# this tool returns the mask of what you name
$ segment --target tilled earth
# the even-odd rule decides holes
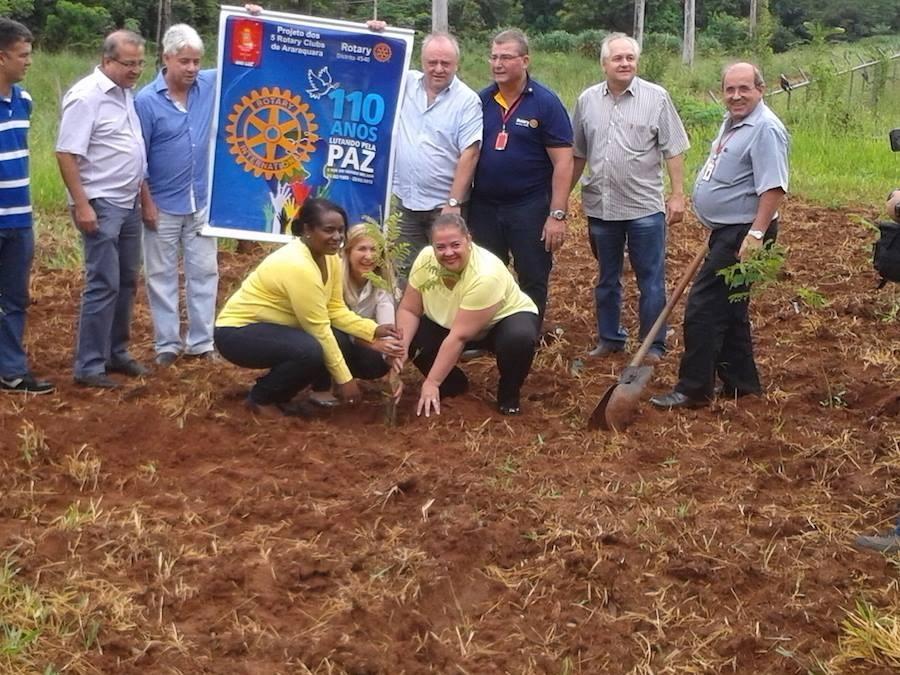
[[[3,672],[154,673],[717,673],[896,672],[888,654],[855,641],[849,624],[864,611],[896,618],[898,558],[852,549],[853,535],[882,529],[895,512],[900,464],[900,289],[877,290],[869,259],[874,234],[845,211],[792,202],[783,210],[781,242],[790,250],[782,278],[752,301],[757,356],[767,391],[763,397],[715,402],[710,409],[665,414],[644,403],[627,433],[586,432],[587,415],[627,362],[627,355],[598,361],[585,356],[594,341],[593,283],[597,271],[580,222],[556,260],[548,321],[560,338],[542,349],[524,391],[524,416],[504,419],[493,410],[494,363],[485,357],[463,365],[474,383],[469,395],[445,401],[439,418],[415,417],[418,375],[409,371],[397,427],[386,427],[381,389],[370,385],[363,406],[316,414],[312,419],[256,420],[240,404],[254,374],[227,365],[185,361],[112,393],[81,389],[71,383],[72,350],[81,283],[79,271],[35,270],[28,339],[35,370],[60,384],[54,396],[0,399],[0,550],[6,554],[6,575],[0,574],[0,625],[42,625],[30,644],[0,657]],[[702,240],[702,229],[690,218],[669,234],[669,279],[672,286]],[[681,350],[681,307],[672,319],[671,352],[656,369],[646,395],[669,390]],[[221,300],[226,297],[264,253],[221,254]],[[136,356],[152,360],[151,329],[142,288],[133,333]],[[28,591],[42,599],[44,615],[14,614],[14,601]],[[624,323],[636,334],[634,279],[627,269]],[[806,304],[817,292],[825,306]]]

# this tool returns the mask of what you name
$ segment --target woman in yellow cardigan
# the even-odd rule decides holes
[[[341,207],[325,199],[307,199],[291,226],[291,233],[297,238],[271,254],[247,277],[237,292],[227,301],[216,322],[215,343],[221,355],[234,364],[245,368],[270,369],[258,379],[248,395],[246,405],[254,413],[269,415],[296,414],[298,409],[288,404],[297,393],[327,373],[335,383],[338,396],[352,404],[360,399],[361,393],[355,378],[372,379],[385,375],[390,365],[380,358],[370,359],[372,349],[390,357],[403,355],[399,334],[392,324],[379,325],[350,311],[344,302],[342,288],[342,262],[338,255],[347,225],[347,215]]]

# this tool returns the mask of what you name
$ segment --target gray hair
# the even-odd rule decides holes
[[[752,63],[748,62],[734,62],[728,64],[723,68],[721,78],[720,86],[724,89],[724,82],[726,74],[734,67],[742,65],[747,65],[752,67],[754,76],[754,86],[758,89],[764,89],[766,85],[763,75],[759,67]]]
[[[422,43],[421,49],[422,53],[431,42],[441,39],[446,40],[453,46],[457,60],[460,58],[460,49],[458,41],[455,36],[447,32],[442,31],[438,31],[427,34]]]
[[[629,43],[635,52],[636,56],[639,60],[641,52],[641,45],[632,37],[620,32],[614,32],[606,36],[601,42],[600,55],[601,62],[605,62],[610,57],[610,43],[616,40],[624,40]]]
[[[196,30],[189,25],[181,23],[171,26],[164,35],[162,42],[164,55],[173,55],[185,48],[191,48],[203,52],[204,48],[203,42]]]
[[[522,31],[517,29],[508,29],[501,32],[494,36],[491,42],[493,44],[500,44],[513,42],[518,45],[519,56],[529,55],[529,44],[528,39]]]
[[[430,238],[433,240],[435,232],[439,229],[447,227],[454,227],[459,229],[464,236],[469,236],[469,229],[464,218],[458,214],[448,213],[438,215],[433,222],[430,228]]]
[[[106,36],[103,43],[102,54],[104,58],[116,58],[119,54],[119,49],[122,44],[130,44],[139,47],[144,47],[145,41],[143,37],[132,31],[125,29],[121,29],[113,32]]]

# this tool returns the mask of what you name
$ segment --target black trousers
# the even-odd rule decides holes
[[[329,377],[324,361],[324,353],[320,344],[313,336],[298,328],[269,323],[256,323],[238,328],[230,327],[216,327],[214,337],[216,348],[225,359],[241,367],[258,369],[269,368],[269,372],[258,378],[250,393],[251,400],[261,405],[289,402],[299,391],[315,382],[325,380]],[[353,341],[349,335],[333,327],[333,332],[349,369],[354,377],[365,379],[375,379],[387,374],[389,366],[378,353]]]
[[[545,313],[548,297],[548,285],[553,262],[553,255],[545,249],[545,244],[541,239],[543,228],[549,213],[550,193],[537,193],[532,198],[514,203],[494,203],[473,195],[469,209],[468,224],[475,243],[487,249],[499,258],[505,265],[509,264],[511,254],[519,286],[535,303],[538,309],[541,323]]]
[[[737,255],[743,240],[750,228],[750,223],[723,227],[712,232],[709,239],[709,252],[694,281],[688,298],[684,321],[684,351],[679,370],[679,381],[674,389],[694,399],[710,400],[714,394],[716,374],[722,380],[724,393],[731,396],[761,393],[761,386],[754,358],[749,313],[749,298],[735,302],[728,300],[731,294],[750,291],[750,285],[730,289],[718,272],[738,262]],[[768,228],[765,241],[773,241],[777,235],[778,221],[774,220]]]
[[[530,370],[534,355],[538,331],[538,315],[528,312],[518,312],[499,321],[483,339],[466,344],[466,349],[486,349],[495,354],[500,376],[497,391],[497,404],[518,407],[520,390]],[[418,329],[410,345],[409,351],[416,366],[425,377],[430,371],[442,343],[450,331],[422,315]],[[454,366],[440,387],[441,398],[465,393],[468,388],[468,379],[458,366]]]

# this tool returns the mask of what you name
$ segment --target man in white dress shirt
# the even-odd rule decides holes
[[[74,224],[82,235],[85,275],[74,365],[74,380],[83,387],[114,388],[119,384],[108,377],[108,373],[115,372],[134,377],[146,374],[147,369],[131,356],[128,349],[132,311],[140,266],[142,223],[140,195],[146,167],[146,154],[139,120],[134,107],[133,89],[144,66],[144,39],[130,31],[119,29],[105,38],[101,63],[92,73],[75,84],[64,96],[56,152],[58,163],[67,190]]]
[[[477,94],[456,76],[459,62],[459,47],[455,37],[445,33],[432,33],[424,39],[422,49],[422,71],[412,70],[408,73],[401,107],[393,181],[393,192],[400,210],[401,241],[408,242],[410,249],[401,269],[401,277],[405,278],[412,263],[419,251],[428,244],[429,229],[435,217],[443,212],[460,214],[468,199],[479,154],[482,135],[482,106]]]

